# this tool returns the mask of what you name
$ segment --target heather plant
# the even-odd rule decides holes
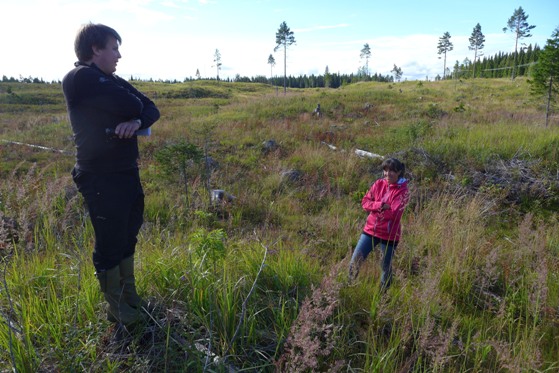
[[[344,364],[343,359],[338,360],[331,358],[337,355],[335,350],[341,347],[341,343],[339,335],[342,327],[334,321],[339,305],[339,298],[340,284],[336,278],[340,269],[338,265],[323,279],[318,287],[311,289],[312,294],[304,300],[298,315],[292,326],[285,345],[285,351],[276,364],[279,372],[300,372],[327,371],[334,372],[341,371]]]

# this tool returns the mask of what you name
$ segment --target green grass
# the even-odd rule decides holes
[[[151,137],[140,139],[142,180],[146,194],[145,222],[137,245],[137,279],[139,292],[157,303],[150,327],[135,332],[124,350],[110,343],[113,330],[105,318],[104,303],[94,277],[91,256],[94,234],[81,198],[69,176],[74,160],[72,154],[47,151],[8,141],[45,146],[72,152],[71,134],[60,85],[0,83],[0,259],[0,371],[226,371],[229,366],[248,371],[310,371],[336,367],[358,372],[557,371],[559,316],[559,186],[557,180],[557,120],[546,129],[540,100],[530,95],[526,80],[472,80],[457,81],[350,84],[338,89],[289,90],[286,96],[267,85],[200,81],[184,83],[132,82],[156,101],[162,114]],[[395,283],[385,295],[379,291],[379,253],[371,253],[354,285],[346,286],[347,264],[366,217],[360,207],[361,197],[380,174],[380,160],[357,157],[355,148],[404,160],[413,196],[403,218],[404,233],[394,261]],[[201,166],[190,169],[187,200],[180,180],[165,176],[155,156],[161,148],[184,140],[208,151],[217,164],[211,175],[210,186],[236,196],[230,204],[210,206]],[[279,148],[265,153],[262,143],[274,139]],[[319,120],[310,114],[319,102],[324,114]],[[298,170],[300,178],[288,179],[284,172]]]

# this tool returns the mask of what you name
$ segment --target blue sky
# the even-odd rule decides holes
[[[276,31],[284,20],[294,33],[296,41],[287,51],[287,75],[323,74],[327,65],[330,72],[355,73],[365,63],[360,58],[360,52],[366,42],[371,47],[370,72],[388,75],[395,64],[402,69],[404,80],[432,78],[443,73],[443,61],[437,53],[438,39],[446,32],[450,33],[455,49],[447,54],[447,66],[452,67],[456,60],[473,59],[473,52],[468,50],[469,38],[475,25],[479,22],[486,39],[484,53],[488,57],[500,51],[509,52],[514,51],[514,35],[502,31],[515,9],[522,6],[528,16],[528,22],[536,27],[531,38],[524,39],[525,43],[537,44],[543,47],[555,28],[559,26],[559,0],[529,0],[524,3],[507,0],[473,0],[463,1],[413,0],[387,1],[361,0],[161,0],[0,0],[0,52],[0,75],[40,77],[48,81],[61,79],[76,59],[73,50],[75,32],[81,24],[89,22],[106,24],[116,29],[123,39],[117,74],[124,77],[182,80],[186,77],[194,77],[197,70],[205,77],[214,77],[217,73],[213,61],[215,50],[219,50],[222,61],[220,77],[283,75],[283,53],[274,51]],[[271,72],[267,61],[271,53],[277,63]]]

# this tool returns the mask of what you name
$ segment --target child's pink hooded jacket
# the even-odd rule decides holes
[[[409,193],[407,185],[408,181],[401,177],[396,184],[389,184],[387,180],[383,178],[376,181],[364,197],[362,201],[362,208],[369,213],[363,232],[372,236],[391,241],[399,241],[401,232],[401,228],[400,221],[406,206],[409,200]],[[391,207],[381,212],[381,207],[384,203],[388,203]]]

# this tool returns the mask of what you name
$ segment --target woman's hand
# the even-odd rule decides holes
[[[133,137],[138,129],[140,128],[141,124],[139,121],[134,119],[129,121],[120,123],[115,129],[115,134],[121,139],[125,138],[127,139]]]

